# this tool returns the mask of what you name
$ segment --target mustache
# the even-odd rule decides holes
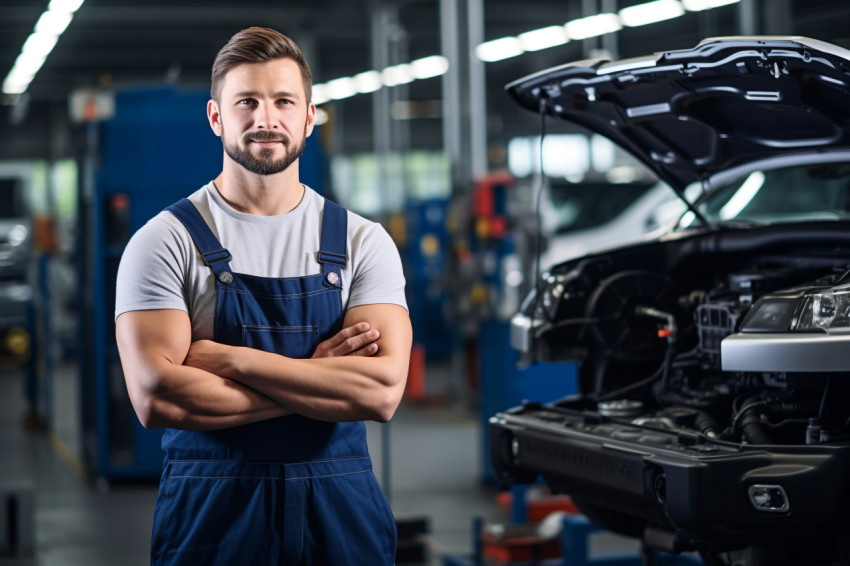
[[[285,135],[270,131],[260,131],[245,135],[244,139],[248,142],[268,142],[275,141],[285,143],[287,143],[288,139]]]

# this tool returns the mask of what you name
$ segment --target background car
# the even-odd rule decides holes
[[[14,362],[19,362],[25,359],[29,352],[29,317],[33,294],[29,280],[29,274],[32,264],[32,227],[25,195],[25,179],[17,175],[4,176],[0,173],[0,359],[9,358]]]
[[[646,235],[675,221],[686,209],[667,183],[655,182],[615,183],[564,183],[552,183],[549,201],[554,227],[540,262],[541,268],[548,269],[557,264],[602,249],[639,241]]]

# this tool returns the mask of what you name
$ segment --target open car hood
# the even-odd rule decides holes
[[[681,194],[685,186],[697,181],[710,185],[714,173],[745,173],[763,161],[820,159],[827,153],[850,148],[850,51],[803,37],[725,37],[705,40],[693,49],[664,52],[645,57],[619,61],[591,60],[567,64],[530,75],[506,85],[507,92],[523,107],[570,121],[608,138],[637,157]]]

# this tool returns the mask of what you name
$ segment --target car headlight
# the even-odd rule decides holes
[[[840,285],[832,288],[815,291],[805,297],[798,323],[794,329],[798,331],[808,331],[819,330],[829,333],[850,333],[850,285]]]
[[[27,240],[28,230],[26,226],[22,224],[17,224],[10,230],[8,236],[9,244],[12,246],[19,246]]]

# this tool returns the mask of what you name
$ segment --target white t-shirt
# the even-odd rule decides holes
[[[213,339],[215,300],[215,283],[212,271],[204,262],[198,249],[186,228],[173,214],[163,211],[149,221],[134,234],[126,246],[118,269],[115,318],[125,312],[139,310],[174,309],[190,313],[193,340]],[[189,197],[221,243],[233,255],[229,265],[234,273],[273,278],[296,277],[321,273],[321,265],[317,261],[324,199],[308,186],[300,203],[290,212],[275,216],[259,216],[239,212],[227,205],[211,181]],[[404,290],[405,281],[397,248],[382,226],[348,211],[347,247],[348,263],[341,272],[343,308],[382,303],[397,304],[407,309]]]

